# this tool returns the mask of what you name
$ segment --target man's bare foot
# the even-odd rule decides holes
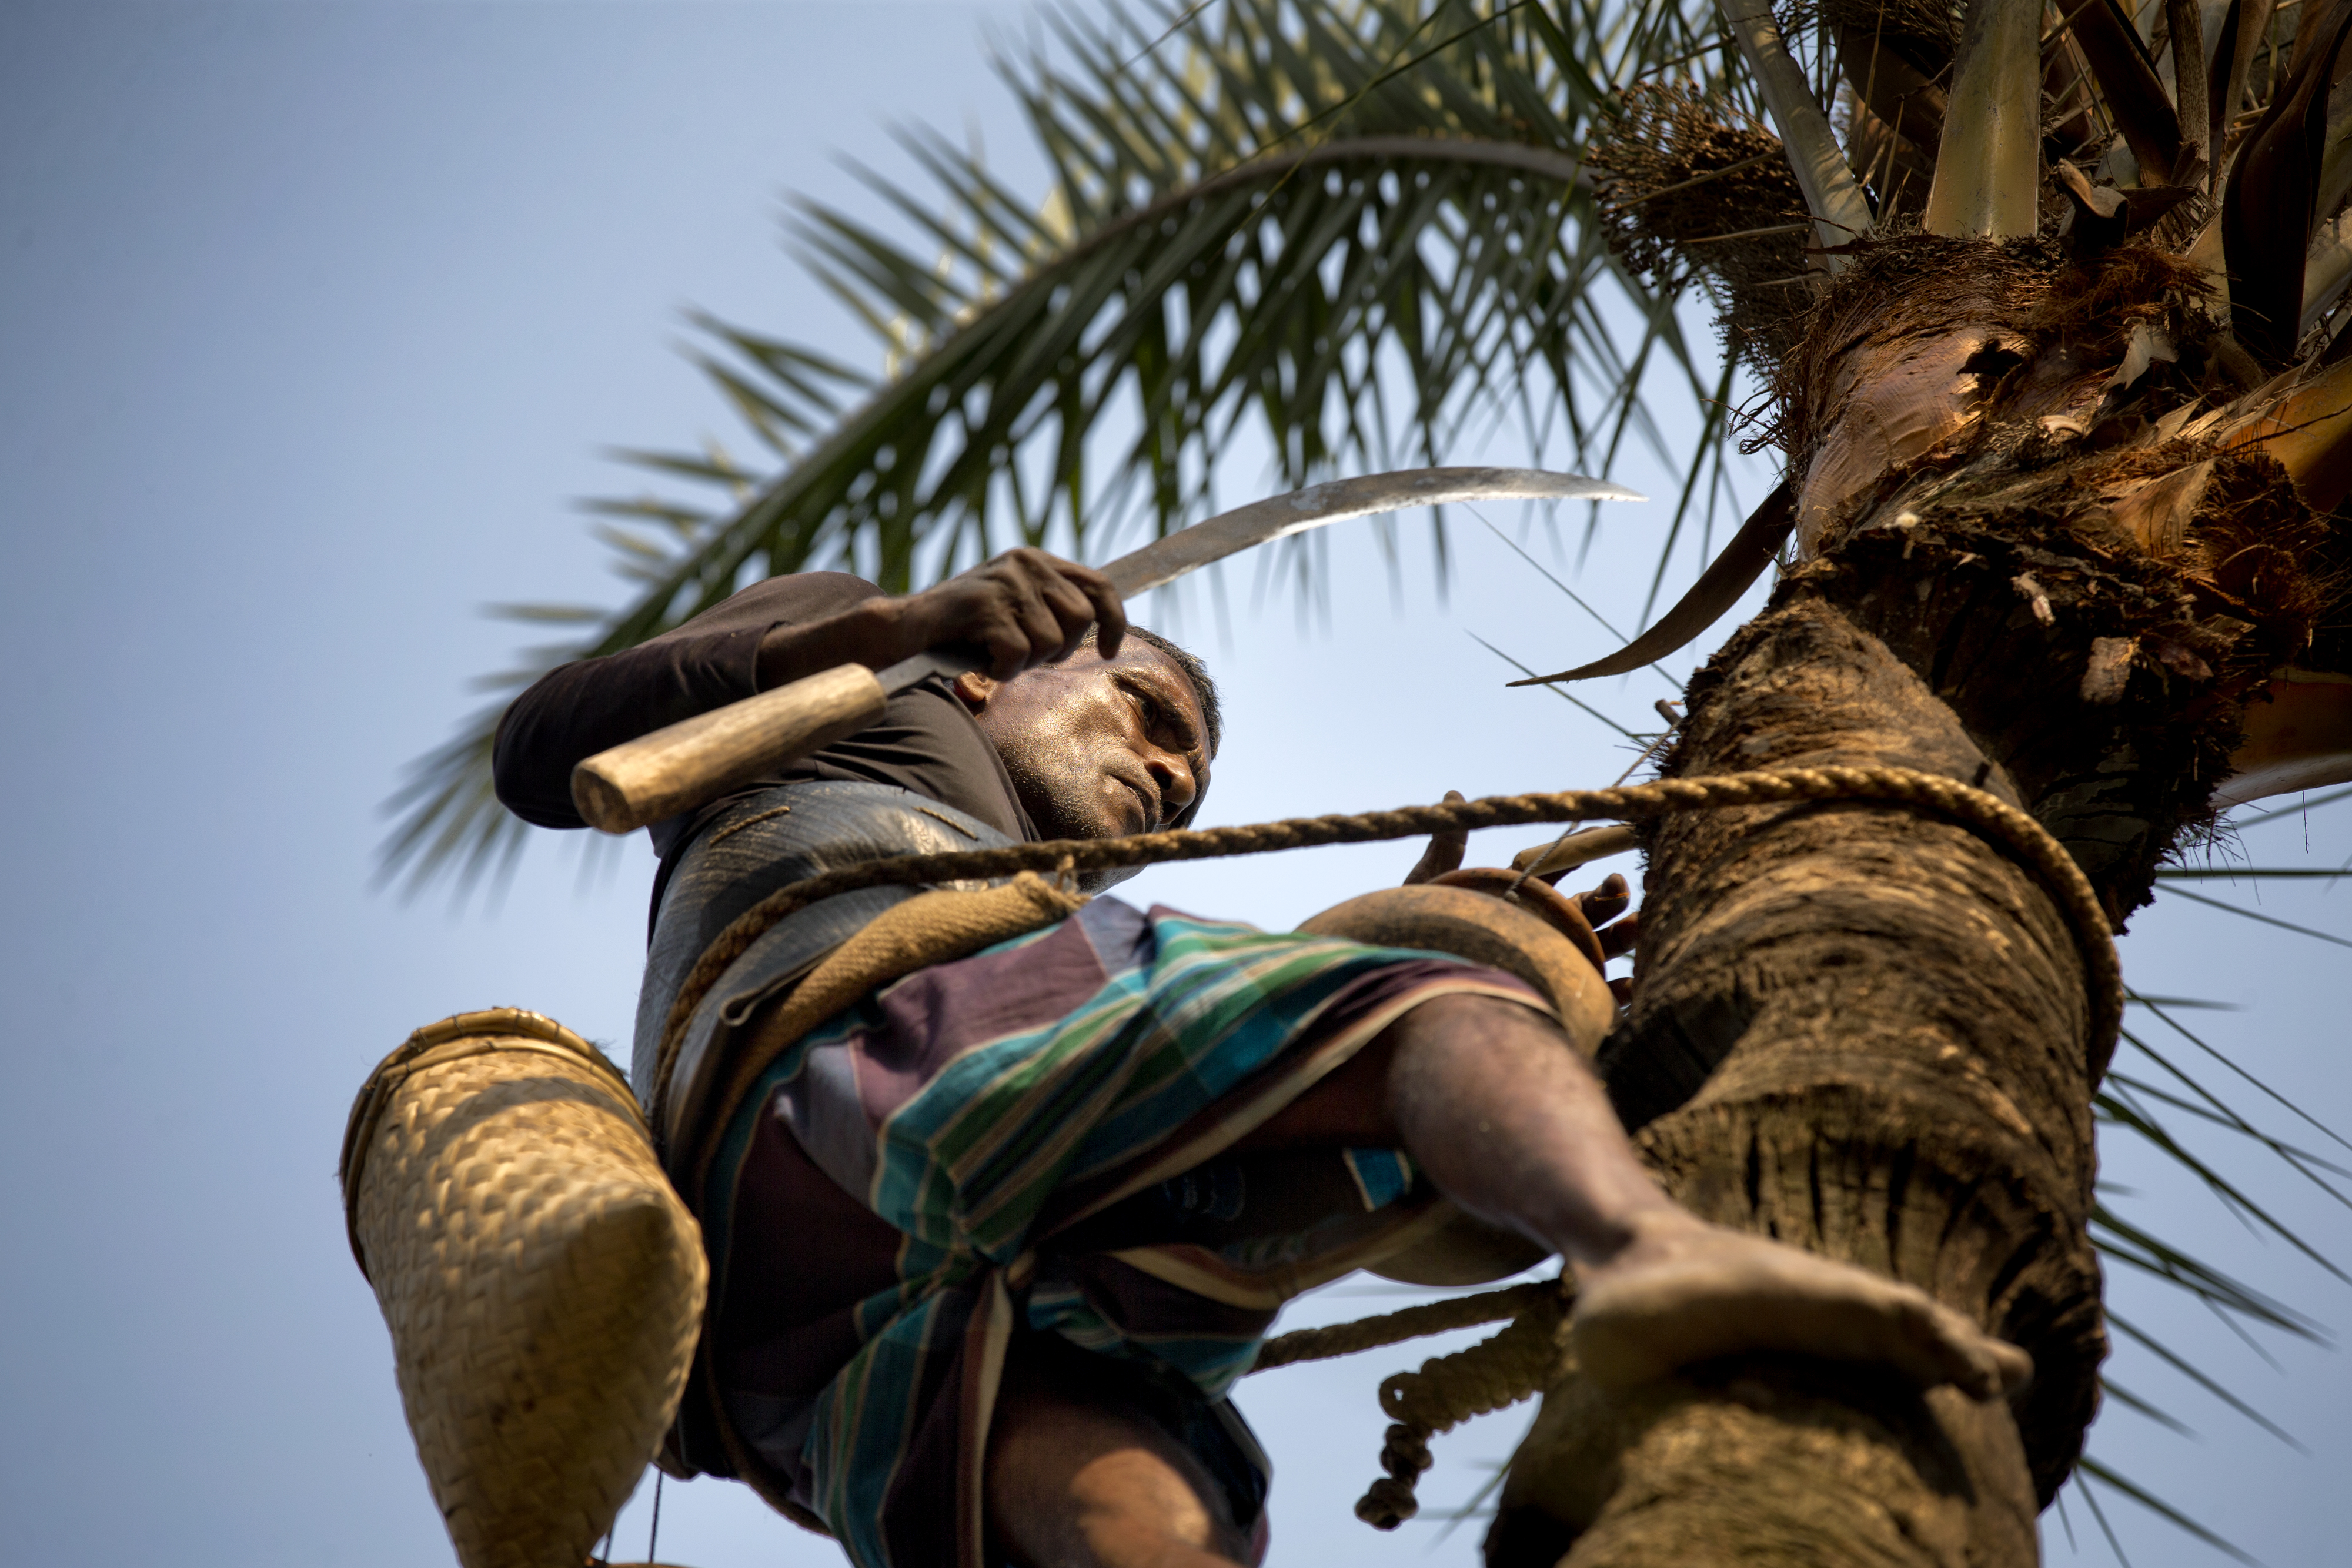
[[[1635,1218],[1633,1239],[1605,1261],[1580,1268],[1572,1333],[1581,1368],[1605,1389],[1622,1390],[1714,1356],[1748,1352],[1776,1352],[1891,1365],[1923,1388],[1950,1383],[1979,1401],[2015,1392],[2030,1380],[2032,1362],[2023,1350],[1990,1335],[1916,1289],[1871,1272],[1746,1234],[1706,1224],[1676,1208],[1659,1208]]]

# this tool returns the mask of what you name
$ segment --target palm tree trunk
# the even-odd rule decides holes
[[[1613,1403],[1571,1375],[1554,1387],[1514,1464],[1487,1552],[1496,1568],[1747,1562],[1799,1564],[2018,1564],[2037,1559],[2034,1521],[2078,1457],[2104,1351],[2097,1266],[2086,1232],[2095,1166],[2089,1098],[2100,1071],[2077,941],[2048,893],[2000,847],[1930,813],[1860,802],[1678,815],[1653,831],[1636,1000],[1601,1059],[1621,1113],[1673,1193],[1700,1215],[1876,1269],[1917,1285],[2032,1352],[2036,1380],[2008,1406],[1976,1407],[1948,1388],[1922,1397],[1875,1369],[1756,1357],[1712,1364]],[[2088,441],[1950,440],[1972,426],[2031,430],[2038,390],[2091,370],[2049,326],[2050,293],[2011,276],[2000,247],[1921,239],[1874,282],[1841,280],[1781,391],[1809,559],[1691,686],[1691,715],[1666,772],[1696,776],[1764,767],[1882,764],[1939,771],[2030,810],[2063,841],[2116,915],[2145,901],[2155,862],[2220,779],[2251,687],[2279,653],[2270,615],[2211,616],[2211,550],[2161,559],[2116,520],[2114,460]],[[2307,516],[2273,462],[2224,455],[2232,477],[2204,488],[2189,534],[2226,532],[2245,505]],[[1903,451],[1906,426],[1937,435]]]
[[[1639,1001],[1603,1060],[1622,1111],[1671,1190],[1702,1216],[1888,1271],[1975,1315],[2033,1352],[2040,1375],[2013,1408],[1979,1409],[1948,1389],[1922,1399],[1879,1372],[1757,1360],[1713,1365],[1612,1406],[1573,1379],[1552,1396],[1513,1471],[1492,1559],[1506,1565],[1553,1563],[1580,1531],[1570,1563],[1667,1564],[1716,1560],[1728,1542],[1790,1564],[2031,1562],[2038,1493],[2063,1477],[2089,1415],[2101,1341],[2095,1267],[2085,1233],[2092,1162],[2084,970],[2069,927],[2032,877],[1970,831],[1908,810],[1856,803],[1692,814],[1668,821],[1654,839]],[[1814,591],[1799,591],[1745,631],[1711,670],[1674,768],[1694,775],[1782,765],[1893,764],[1935,770],[2017,798],[1953,716],[1885,645]]]

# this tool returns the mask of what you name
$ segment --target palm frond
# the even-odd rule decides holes
[[[2263,1133],[2226,1106],[2216,1108],[2191,1101],[2128,1073],[2111,1073],[2108,1081],[2146,1100],[2151,1100],[2203,1122],[2244,1136],[2294,1165],[2339,1202],[2352,1207],[2352,1199],[2315,1174],[2311,1166],[2342,1177],[2352,1177],[2352,1171],[2317,1154]]]
[[[2077,1465],[2082,1476],[2109,1488],[2154,1512],[2176,1527],[2251,1568],[2263,1568],[2258,1560],[2179,1510],[2086,1455]],[[2083,1490],[2084,1500],[2096,1511],[2096,1500],[2087,1487]],[[2120,1561],[2123,1556],[2119,1543],[2114,1546]],[[2103,1530],[2107,1529],[2104,1516],[2099,1517]],[[2108,1530],[2108,1540],[2115,1545],[2113,1531]]]
[[[2194,1438],[2198,1436],[2197,1431],[2161,1407],[2132,1392],[2103,1374],[2099,1380],[2103,1400],[2111,1400],[2142,1415],[2179,1435]]]
[[[2226,1208],[2252,1228],[2276,1235],[2339,1281],[2347,1278],[2342,1269],[2219,1169],[2218,1164],[2196,1152],[2164,1122],[2156,1106],[2243,1138],[2348,1208],[2352,1198],[2326,1178],[2352,1175],[2347,1167],[2263,1130],[2210,1084],[2134,1030],[2125,1030],[2122,1044],[2162,1071],[2186,1092],[2177,1092],[2118,1062],[2095,1098],[2094,1113],[2106,1137],[2110,1129],[2141,1138],[2165,1161],[2189,1173]],[[2092,1238],[2104,1255],[2196,1296],[2213,1307],[2312,1341],[2326,1337],[2314,1320],[2123,1219],[2104,1203],[2095,1213]],[[2336,1134],[2170,1017],[2166,1000],[2132,993],[2132,999],[2246,1082],[2331,1138]]]
[[[2135,994],[2135,998],[2177,1034],[2273,1102],[2340,1146],[2352,1151],[2352,1143],[2314,1116],[2309,1112],[2255,1076],[2243,1066],[2169,1016],[2167,1006],[2158,998]],[[2132,1043],[2200,1093],[2206,1093],[2185,1072],[2163,1060],[2145,1041],[2135,1038]]]
[[[2158,880],[2335,880],[2352,875],[2352,868],[2276,868],[2219,866],[2215,867],[2176,867],[2159,868],[2155,874]]]
[[[2230,823],[2233,829],[2241,831],[2335,803],[2352,798],[2352,787],[2330,790],[2315,799],[2300,799],[2293,805],[2277,808]]]
[[[2192,1173],[2228,1207],[2284,1239],[2331,1275],[2348,1284],[2352,1278],[2253,1199],[2181,1144],[2156,1114],[2136,1098],[2127,1087],[2108,1085],[2094,1098],[2098,1121],[2138,1134],[2169,1160]],[[2265,1140],[2266,1145],[2285,1157],[2281,1147]]]
[[[977,156],[919,127],[900,131],[900,145],[935,188],[922,194],[866,172],[879,214],[803,203],[790,222],[802,263],[883,350],[886,374],[873,379],[812,350],[700,316],[695,357],[772,461],[759,476],[718,455],[628,454],[649,473],[719,489],[717,507],[656,497],[591,504],[633,597],[563,653],[586,657],[635,645],[768,574],[845,566],[901,592],[1013,545],[1046,543],[1093,558],[1185,524],[1208,505],[1235,434],[1263,432],[1286,488],[1344,468],[1433,462],[1499,415],[1514,417],[1530,445],[1564,444],[1579,465],[1604,472],[1630,437],[1669,458],[1654,403],[1661,371],[1702,407],[1726,393],[1675,310],[1685,281],[1637,279],[1614,258],[1596,215],[1582,151],[1618,108],[1617,86],[1677,57],[1706,83],[1715,20],[1701,5],[1354,4],[1345,0],[1231,0],[1209,11],[1047,10],[1047,43],[998,62],[1052,171],[1044,200],[1007,189]],[[382,863],[414,886],[510,863],[513,837],[483,778],[491,712],[414,766]],[[1719,486],[1683,505],[1711,507]]]
[[[2298,1312],[2123,1218],[2103,1202],[2094,1206],[2090,1230],[2103,1256],[2189,1292],[2224,1314],[2231,1314],[2318,1343],[2326,1338],[2317,1323]]]
[[[2107,1325],[2148,1351],[2250,1421],[2296,1450],[2308,1453],[2306,1447],[2253,1406],[2169,1346],[2111,1310],[2106,1313]]]
[[[1617,732],[1627,740],[1645,747],[1657,737],[1640,734],[1556,686],[1549,689],[1584,713]],[[1524,675],[1533,673],[1528,666],[1474,632],[1466,632],[1472,640]]]
[[[2184,37],[2147,38],[2105,0],[2048,14],[2019,0],[1968,7],[2000,23],[1999,47],[1963,47],[1956,5],[1817,0],[1801,27],[1759,0],[1650,5],[1607,0],[1219,0],[1219,4],[1047,10],[1039,41],[998,61],[1049,172],[1043,191],[1008,186],[979,156],[919,126],[898,133],[922,189],[866,170],[865,202],[795,207],[789,230],[803,267],[873,341],[878,373],[710,316],[693,317],[690,352],[753,445],[748,461],[718,449],[620,455],[663,491],[588,505],[628,591],[619,608],[506,607],[517,618],[583,631],[487,683],[503,695],[561,660],[632,647],[767,574],[845,566],[903,591],[1013,544],[1045,543],[1095,559],[1184,524],[1211,506],[1238,435],[1262,434],[1274,454],[1270,489],[1349,468],[1437,461],[1499,418],[1530,445],[1603,474],[1632,445],[1664,455],[1687,478],[1665,540],[1711,543],[1727,477],[1736,359],[1758,367],[1851,243],[1915,217],[1937,178],[1974,173],[1967,230],[2056,235],[2036,206],[2042,141],[2080,163],[2076,240],[2150,229],[2211,278],[2269,366],[2343,357],[2352,259],[2352,113],[2325,110],[2333,61],[2282,44],[2270,0],[2231,0],[2218,39],[2188,36],[2200,9],[2180,0],[2153,8]],[[2140,1137],[2239,1216],[2334,1267],[2185,1135],[2210,1126],[2247,1141],[2342,1200],[2343,1166],[2265,1131],[2185,1067],[2129,1035],[2161,1076],[2117,1072],[2096,1105],[2104,1133]],[[511,866],[528,834],[491,797],[487,768],[495,704],[411,768],[382,857],[386,877],[465,883]],[[2315,1320],[2100,1204],[2093,1239],[2109,1262],[2191,1293],[2228,1321],[2318,1340]],[[2233,371],[2216,409],[2196,385],[2149,427],[2206,440],[2292,389]],[[2305,449],[2271,448],[2301,478],[2321,473],[2352,417],[2279,408],[2311,427]],[[2110,1314],[2116,1328],[2250,1419],[2294,1440],[2189,1359]],[[2340,1145],[2345,1141],[2179,1022],[2167,998],[2143,998],[2160,1020]],[[1697,413],[1698,450],[1670,453],[1660,388]],[[1702,290],[1725,323],[1727,354],[1692,341],[1688,304]],[[2234,1551],[2102,1465],[2082,1474]],[[2184,870],[2167,891],[2336,943],[2345,939],[2189,893]],[[1662,129],[1649,163],[1596,151]],[[1653,737],[1555,688],[1638,747]],[[2079,1494],[2107,1531],[2095,1489]]]
[[[2352,947],[2352,940],[2311,927],[2269,915],[2168,884],[2161,889],[2167,894],[2255,922],[2335,945]]]

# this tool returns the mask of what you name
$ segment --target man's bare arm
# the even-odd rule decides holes
[[[752,586],[671,632],[608,657],[577,661],[551,672],[517,698],[501,719],[492,753],[498,798],[524,821],[554,829],[583,827],[570,791],[572,768],[586,757],[798,678],[849,662],[878,668],[933,648],[967,644],[986,653],[1002,678],[1069,652],[1097,620],[1106,653],[1116,650],[1127,626],[1118,597],[1098,572],[1034,549],[1010,552],[921,593],[893,598],[845,573],[806,573],[776,578]]]

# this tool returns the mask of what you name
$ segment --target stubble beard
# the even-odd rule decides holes
[[[1101,774],[1053,766],[1024,747],[1000,753],[1020,804],[1041,836],[1047,839],[1102,839],[1124,835],[1127,825],[1108,821],[1100,787]],[[1140,868],[1126,867],[1078,873],[1076,881],[1083,890],[1094,894],[1134,876]]]

